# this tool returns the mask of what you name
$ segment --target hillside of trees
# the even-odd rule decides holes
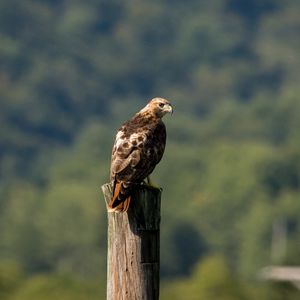
[[[300,100],[300,59],[300,3],[292,0],[149,1],[57,0],[28,1],[0,0],[0,286],[0,299],[15,300],[66,300],[105,299],[106,277],[106,212],[100,186],[108,181],[111,150],[117,128],[156,95],[169,99],[174,107],[174,114],[165,118],[168,134],[167,148],[163,159],[154,171],[153,181],[163,187],[161,235],[161,299],[214,300],[294,300],[299,298],[299,292],[293,285],[265,282],[259,279],[260,269],[271,264],[300,265]],[[285,237],[274,237],[275,224],[281,224]]]

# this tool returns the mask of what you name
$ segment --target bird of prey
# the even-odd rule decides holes
[[[151,186],[149,176],[161,159],[164,152],[166,141],[166,129],[162,119],[165,114],[173,112],[173,108],[168,100],[161,98],[153,98],[147,105],[121,126],[117,133],[114,145],[112,151],[111,168],[110,177],[113,188],[113,195],[108,205],[108,211],[112,212],[124,212],[128,210],[131,199],[131,194],[134,186],[143,183],[146,179]]]

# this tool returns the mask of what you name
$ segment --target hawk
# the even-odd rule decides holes
[[[108,205],[108,210],[116,212],[124,212],[128,210],[131,199],[132,190],[134,186],[140,184],[147,178],[150,185],[149,176],[161,159],[164,152],[166,141],[166,129],[162,119],[165,114],[173,112],[173,108],[168,100],[161,98],[154,98],[141,110],[137,113],[129,120],[123,124],[117,133],[114,145],[112,151],[110,178],[113,186],[113,195]]]

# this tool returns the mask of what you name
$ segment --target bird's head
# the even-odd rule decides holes
[[[163,98],[160,98],[156,97],[158,98],[153,98],[147,105],[144,109],[148,110],[149,112],[159,118],[162,118],[165,114],[169,113],[173,114],[173,110],[172,106],[169,101]]]

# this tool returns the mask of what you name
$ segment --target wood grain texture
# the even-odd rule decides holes
[[[159,269],[160,225],[160,214],[161,192],[159,189],[155,189],[144,186],[138,186],[135,190],[132,196],[132,201],[127,213],[108,213],[108,243],[107,266],[107,300],[159,300]],[[111,198],[112,193],[110,184],[106,184],[101,187],[107,204]]]

